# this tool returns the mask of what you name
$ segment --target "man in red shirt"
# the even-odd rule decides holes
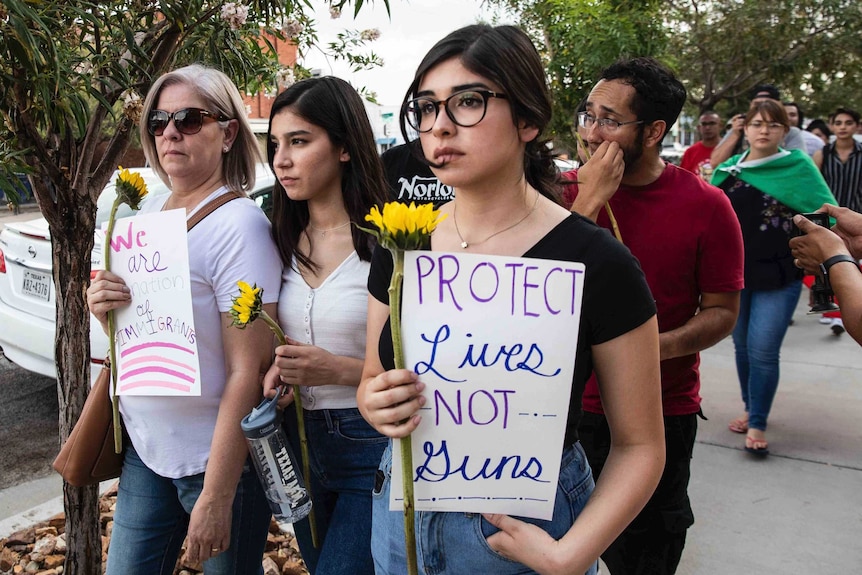
[[[701,114],[697,127],[701,140],[692,145],[684,153],[680,163],[680,167],[700,176],[707,182],[711,179],[712,169],[710,162],[711,153],[720,140],[721,118],[716,112],[709,110]]]
[[[686,531],[694,521],[687,490],[700,405],[699,353],[730,334],[736,322],[743,279],[743,246],[739,222],[725,193],[692,174],[662,160],[659,154],[663,137],[677,119],[686,98],[685,89],[669,70],[650,57],[620,61],[603,71],[602,76],[589,95],[585,111],[578,115],[579,126],[586,129],[591,158],[578,170],[562,175],[573,183],[567,186],[564,196],[573,200],[571,209],[597,222],[601,226],[612,230],[607,204],[612,211],[622,241],[639,260],[657,305],[660,337],[662,399],[665,425],[666,463],[660,483],[647,505],[602,556],[612,575],[671,574],[676,571],[685,543]],[[578,432],[594,474],[600,475],[610,449],[610,435],[594,375],[587,385],[583,398],[584,417]]]

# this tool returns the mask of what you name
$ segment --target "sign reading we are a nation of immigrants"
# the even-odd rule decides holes
[[[426,384],[422,420],[412,435],[415,505],[416,510],[502,513],[548,520],[553,512],[570,397],[582,301],[585,265],[579,263],[484,255],[415,251],[405,253],[402,323],[405,363]],[[393,473],[390,508],[395,510],[403,508],[399,449],[393,449]]]
[[[122,277],[131,291],[131,305],[117,310],[115,335],[118,373],[117,391],[121,395],[199,396],[201,392],[200,371],[192,304],[185,210],[180,209],[138,215],[117,220],[111,243],[106,248],[112,250],[112,271]]]

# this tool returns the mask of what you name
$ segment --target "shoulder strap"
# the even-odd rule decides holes
[[[223,205],[235,199],[243,198],[248,196],[235,191],[230,191],[212,200],[195,213],[187,222],[187,231],[189,231],[214,211]]]

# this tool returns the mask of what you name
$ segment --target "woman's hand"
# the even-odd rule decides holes
[[[211,497],[204,490],[195,504],[190,517],[187,539],[187,557],[191,563],[202,562],[223,552],[229,547],[231,538],[231,529],[233,496]]]
[[[575,567],[569,564],[561,565],[554,559],[559,556],[560,543],[539,527],[502,514],[483,514],[483,518],[500,531],[487,538],[488,545],[497,553],[510,560],[526,565],[538,573],[545,575],[572,573],[583,573],[589,568],[589,564]]]
[[[265,397],[272,398],[277,394],[281,394],[278,400],[278,408],[284,409],[293,402],[293,387],[284,385],[279,376],[279,368],[273,364],[265,375],[262,383]]]
[[[90,311],[99,321],[107,333],[107,312],[126,306],[131,302],[131,294],[123,279],[110,271],[99,270],[87,290],[87,304]]]
[[[425,386],[411,370],[389,370],[364,381],[357,394],[357,402],[364,417],[378,432],[392,438],[401,438],[410,435],[416,428],[421,420],[418,410],[425,402],[425,398],[420,395]]]
[[[277,369],[281,382],[290,385],[316,386],[327,385],[358,385],[360,379],[362,364],[362,360],[337,356],[322,348],[312,345],[302,344],[288,338],[288,344],[275,348],[275,356],[274,365]]]

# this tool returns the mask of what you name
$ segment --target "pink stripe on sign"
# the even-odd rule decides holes
[[[130,367],[142,363],[163,363],[173,365],[194,372],[195,368],[192,366],[184,363],[158,356],[143,356],[137,358],[128,360],[123,363],[124,368]]]
[[[127,384],[120,386],[120,391],[122,392],[143,387],[149,387],[169,389],[185,392],[189,392],[191,390],[191,386],[186,385],[174,382],[148,381],[141,381]]]
[[[147,348],[156,347],[160,347],[174,349],[194,355],[196,350],[184,347],[179,345],[166,342],[154,342],[150,343],[147,343],[134,346],[121,352],[121,357],[124,357],[128,355]]]
[[[120,380],[124,380],[138,375],[152,372],[159,373],[175,377],[189,382],[194,384],[195,378],[171,369],[154,366],[127,371],[120,376]]]

